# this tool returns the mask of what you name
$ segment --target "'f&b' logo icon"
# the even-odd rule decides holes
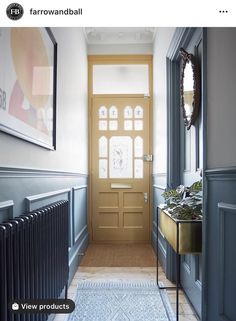
[[[24,12],[23,8],[20,4],[16,3],[13,3],[9,5],[6,10],[6,13],[9,19],[10,18],[12,20],[18,20],[22,17]]]

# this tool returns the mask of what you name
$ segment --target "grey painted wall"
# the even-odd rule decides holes
[[[236,92],[235,88],[236,80],[236,66],[235,62],[236,42],[236,28],[208,28],[207,33],[207,103],[207,113],[208,117],[207,130],[208,139],[207,140],[207,168],[228,167],[236,165],[236,128],[235,124],[236,116],[236,110],[235,106],[236,98]]]
[[[18,216],[31,209],[38,208],[60,199],[68,199],[70,204],[70,247],[69,251],[70,265],[70,280],[72,279],[81,258],[78,253],[85,251],[88,243],[87,212],[88,158],[88,119],[87,102],[88,98],[87,89],[87,49],[82,28],[53,28],[52,30],[58,44],[58,64],[57,95],[57,151],[51,151],[9,135],[0,131],[0,222],[13,216]]]
[[[208,321],[235,320],[236,316],[236,309],[233,299],[234,295],[233,292],[236,285],[235,273],[236,263],[235,257],[236,201],[236,128],[235,124],[236,116],[236,110],[235,106],[236,96],[235,86],[236,80],[235,49],[236,51],[236,28],[208,28],[207,33],[207,117],[208,121],[205,125],[207,129],[207,170],[205,174],[205,178],[207,185],[207,192],[205,195],[204,228],[204,247],[203,260],[204,264],[203,275],[203,320]]]

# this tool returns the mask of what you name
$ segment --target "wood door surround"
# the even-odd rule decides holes
[[[150,217],[150,211],[152,208],[152,182],[150,178],[152,171],[152,162],[141,162],[144,154],[152,154],[152,100],[153,90],[152,86],[153,82],[152,55],[90,55],[88,59],[89,79],[88,77],[89,91],[89,112],[90,116],[89,129],[90,186],[89,189],[89,232],[91,243],[150,243],[151,236],[150,227],[152,223]],[[147,64],[149,69],[149,96],[137,94],[113,95],[93,95],[93,66],[98,64]],[[132,141],[128,144],[132,145],[132,177],[127,172],[125,177],[118,177],[111,173],[111,158],[108,153],[106,158],[103,153],[99,158],[99,138],[107,139],[107,148],[109,154],[112,147],[113,149],[111,139],[118,141],[115,143],[122,143],[122,139]],[[130,119],[124,119],[124,108],[131,105],[134,113],[134,108],[142,104],[144,112],[143,126],[144,130],[138,131],[135,133],[133,129],[139,125],[134,116]],[[143,138],[143,154],[135,157],[134,152],[134,141],[137,136]],[[109,117],[109,110],[112,106],[116,106],[118,111],[119,117],[116,125],[116,119]],[[99,108],[106,105],[108,114],[106,119],[99,119]],[[135,177],[135,167],[142,167],[143,177]],[[106,173],[102,173],[107,177],[99,177],[99,162],[101,167],[105,167]],[[126,126],[133,126],[132,129],[124,130],[124,123],[126,120]],[[107,126],[107,130],[99,129],[100,126]],[[106,120],[106,125],[102,120]],[[116,161],[119,162],[117,155]]]

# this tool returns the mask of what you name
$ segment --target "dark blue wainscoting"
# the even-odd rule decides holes
[[[159,204],[163,203],[163,197],[161,196],[165,189],[165,186],[161,185],[153,184],[153,207],[152,228],[152,243],[153,247],[156,253],[157,251],[157,214],[158,216],[157,208]],[[159,256],[159,260],[164,270],[166,271],[166,258],[167,244],[166,242],[160,233],[160,231],[158,231],[159,235],[158,244]],[[157,176],[154,177],[154,182],[157,181],[159,182],[158,179],[160,176],[155,175]]]
[[[157,217],[158,213],[157,209],[160,204],[164,203],[164,199],[163,199],[162,195],[166,187],[166,182],[167,178],[166,173],[153,174],[153,205],[152,228],[152,244],[156,253],[157,249]],[[159,229],[158,234],[158,248],[159,260],[163,268],[168,279],[175,282],[175,269],[173,268],[175,265],[175,256],[174,252],[171,247],[162,236],[162,235]]]
[[[204,251],[204,262],[203,285],[203,321],[236,321],[236,315],[235,293],[236,285],[236,168],[225,168],[225,169],[206,170],[207,190],[207,201],[205,204],[205,212],[204,237],[205,242]]]
[[[87,206],[87,192],[88,176],[83,174],[68,172],[44,170],[0,167],[0,222],[46,205],[59,200],[69,200],[70,221],[69,240],[70,247],[69,249],[69,257],[70,273],[69,282],[71,281],[78,266],[81,259],[80,254],[85,252],[88,244]]]

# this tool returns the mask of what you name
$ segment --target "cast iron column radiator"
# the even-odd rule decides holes
[[[9,302],[18,299],[58,299],[65,287],[65,297],[67,298],[69,267],[68,259],[69,221],[68,201],[60,201],[50,205],[4,222],[0,226],[0,321],[46,321],[49,315],[43,314],[18,314],[10,312],[8,308]]]

